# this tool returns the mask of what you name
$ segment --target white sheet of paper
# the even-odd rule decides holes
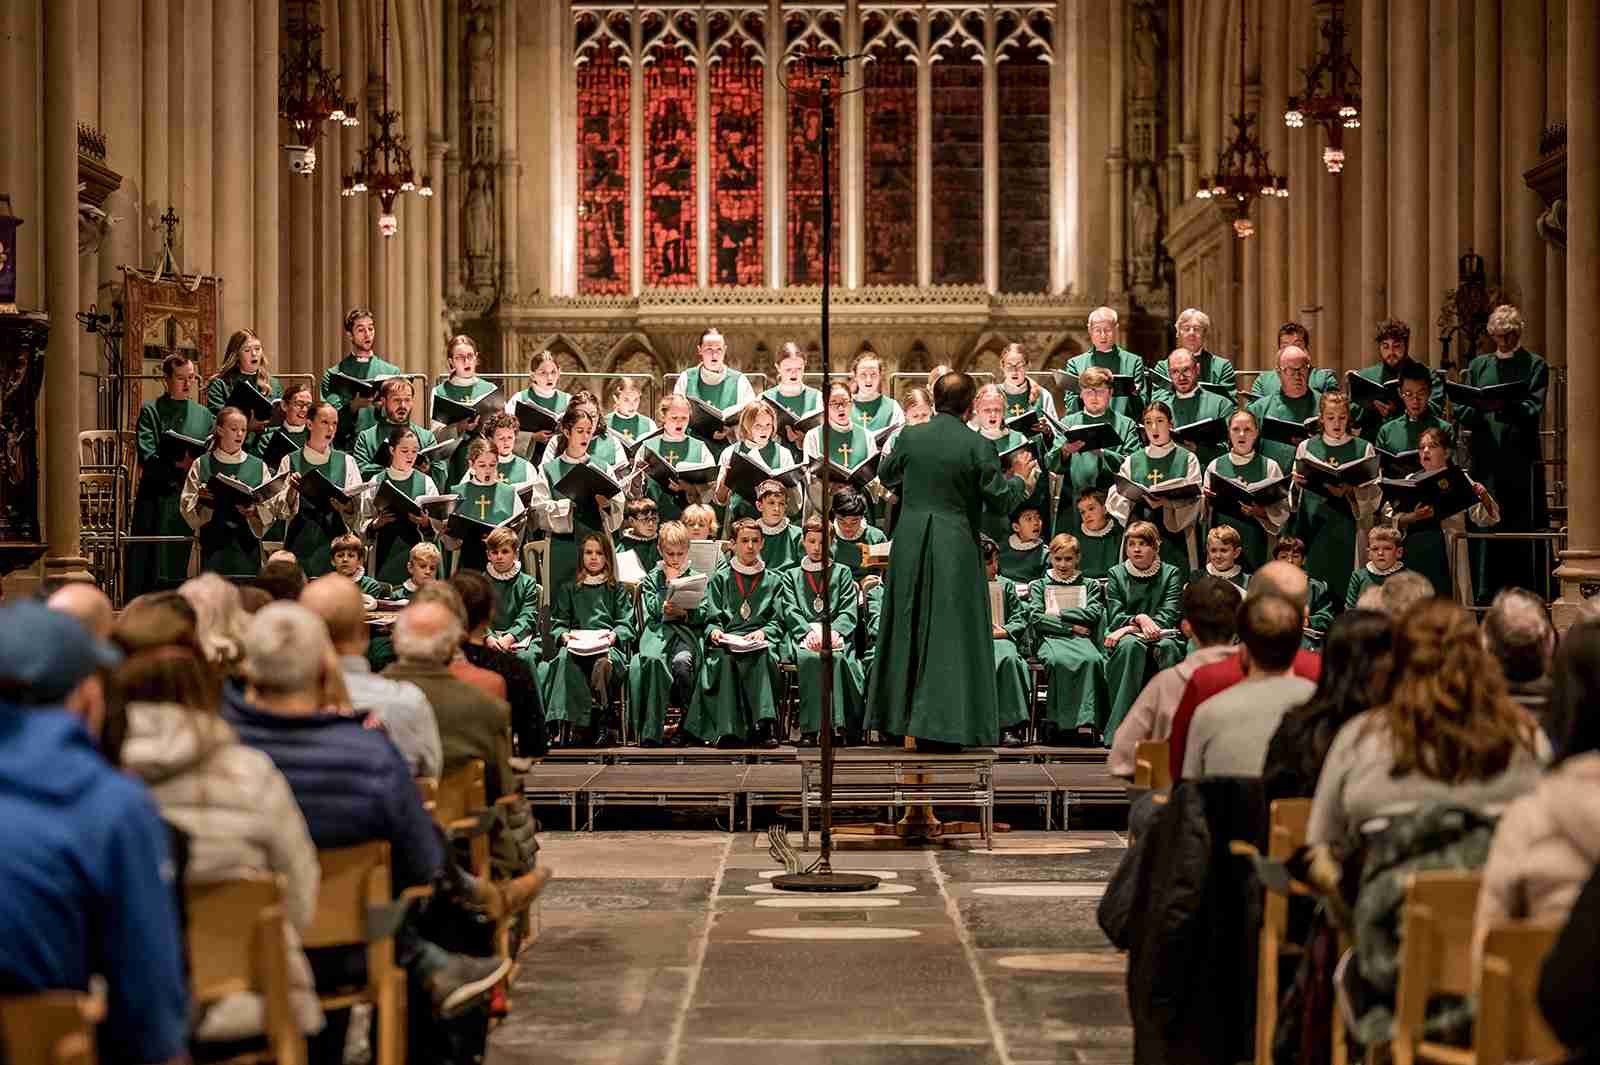
[[[606,630],[572,630],[569,634],[569,639],[566,646],[570,653],[581,656],[590,656],[602,653],[611,645],[611,633]]]
[[[1087,604],[1087,588],[1082,585],[1069,586],[1053,585],[1046,585],[1044,596],[1047,616],[1059,616],[1063,610],[1085,608]]]
[[[695,573],[686,575],[669,582],[668,602],[685,610],[691,610],[699,606],[704,599],[709,575],[705,573]]]
[[[636,552],[632,550],[626,550],[617,554],[616,558],[617,580],[623,584],[636,585],[642,583],[647,576],[644,570]]]
[[[695,540],[690,542],[688,555],[691,568],[700,573],[709,574],[714,573],[721,559],[722,555],[720,543],[714,540]]]
[[[1003,586],[1000,582],[996,581],[988,584],[989,603],[991,616],[991,623],[995,626],[1004,626],[1004,601]]]
[[[721,637],[722,644],[730,651],[734,653],[746,653],[760,649],[767,646],[766,641],[756,633],[740,634],[724,632]]]

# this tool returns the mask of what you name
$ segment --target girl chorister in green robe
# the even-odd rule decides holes
[[[181,498],[182,515],[195,532],[199,571],[214,572],[230,578],[256,577],[261,567],[261,538],[275,515],[271,501],[253,505],[232,502],[220,503],[214,496],[209,483],[212,477],[222,473],[256,489],[268,479],[266,468],[260,459],[243,451],[248,429],[248,418],[241,409],[225,406],[220,411],[213,432],[213,449],[193,463],[187,475]]]
[[[1414,511],[1396,512],[1390,504],[1384,504],[1385,516],[1403,531],[1405,566],[1426,576],[1433,585],[1437,595],[1469,604],[1474,603],[1471,565],[1466,553],[1455,545],[1466,530],[1466,520],[1470,519],[1477,528],[1489,528],[1498,524],[1501,517],[1499,504],[1484,485],[1472,480],[1473,490],[1479,500],[1467,510],[1440,518],[1426,505]],[[1419,454],[1423,468],[1409,479],[1415,479],[1449,467],[1453,443],[1448,429],[1441,426],[1423,430],[1419,443]],[[1460,476],[1467,477],[1466,472],[1457,470]]]
[[[1333,499],[1303,489],[1304,477],[1298,471],[1293,474],[1295,485],[1290,498],[1292,514],[1288,528],[1307,544],[1306,571],[1326,583],[1333,594],[1348,586],[1352,572],[1366,561],[1366,529],[1370,527],[1381,502],[1381,490],[1376,479],[1362,486],[1332,489]],[[1374,454],[1370,443],[1349,434],[1350,403],[1346,394],[1333,389],[1322,396],[1320,406],[1322,433],[1300,443],[1296,458],[1308,456],[1335,466],[1360,461]]]
[[[625,499],[622,491],[583,498],[569,498],[557,487],[563,478],[577,466],[590,466],[610,474],[610,466],[591,455],[591,445],[599,422],[598,411],[592,406],[575,400],[563,415],[558,436],[559,452],[540,469],[533,492],[533,505],[539,512],[540,525],[551,533],[548,564],[550,593],[554,603],[575,577],[578,566],[578,545],[582,536],[589,533],[602,533],[609,537],[621,527]]]
[[[165,394],[142,405],[137,423],[136,448],[140,466],[140,477],[134,500],[130,531],[133,536],[190,536],[192,531],[181,510],[181,493],[192,462],[197,458],[213,428],[213,415],[193,399],[199,377],[194,363],[184,354],[171,354],[162,361]],[[191,545],[187,543],[128,545],[125,569],[125,593],[128,600],[146,592],[175,588],[187,579]],[[181,445],[166,438],[168,431],[198,441],[200,445]]]
[[[974,405],[974,417],[970,427],[994,446],[1003,468],[1009,468],[1017,451],[1029,447],[1029,438],[1018,432],[1009,429],[1004,425],[1005,399],[1000,387],[991,383],[980,387]],[[1000,513],[986,509],[982,517],[981,532],[999,544],[1011,533],[1012,513]],[[1036,483],[1034,492],[1017,507],[1031,506],[1042,511],[1049,506],[1049,478],[1040,477]]]
[[[1230,416],[1228,423],[1230,450],[1213,460],[1207,468],[1207,499],[1215,498],[1208,482],[1212,476],[1224,477],[1251,486],[1282,477],[1283,473],[1277,462],[1258,451],[1259,423],[1256,415],[1250,410],[1238,410]],[[1290,514],[1289,500],[1287,493],[1278,501],[1268,505],[1252,504],[1236,514],[1232,509],[1210,506],[1208,527],[1228,526],[1234,529],[1240,537],[1242,548],[1241,561],[1246,572],[1254,572],[1272,558],[1272,547]]]
[[[701,681],[686,714],[683,725],[691,735],[726,746],[750,744],[766,748],[779,746],[774,731],[780,660],[787,630],[782,576],[767,570],[760,557],[762,539],[757,522],[749,518],[736,521],[733,531],[735,554],[725,569],[710,578],[705,609],[708,641]]]
[[[875,437],[892,426],[904,424],[904,413],[899,403],[882,392],[882,362],[878,355],[869,349],[860,353],[853,362],[850,390],[852,397],[852,419]]]
[[[1081,553],[1077,539],[1067,534],[1057,534],[1050,543],[1050,567],[1043,579],[1032,582],[1031,605],[1038,658],[1046,669],[1048,688],[1041,739],[1047,743],[1066,741],[1090,747],[1107,734],[1105,719],[1109,706],[1106,689],[1105,660],[1100,633],[1105,620],[1105,598],[1100,581],[1085,579],[1079,568]]]
[[[632,594],[616,580],[613,550],[608,537],[591,531],[581,538],[580,575],[555,599],[551,623],[551,640],[560,651],[547,668],[544,688],[547,719],[553,738],[564,722],[568,732],[591,736],[595,746],[608,746],[611,740],[611,706],[614,692],[620,689],[635,636],[636,621]]]
[[[1046,460],[1047,471],[1062,477],[1060,496],[1055,515],[1054,531],[1080,535],[1083,527],[1077,503],[1085,492],[1100,491],[1103,501],[1125,459],[1140,447],[1139,427],[1135,421],[1114,409],[1112,402],[1112,371],[1096,365],[1084,366],[1079,379],[1080,389],[1077,398],[1079,409],[1061,420],[1065,428],[1078,428],[1089,425],[1106,424],[1111,426],[1118,439],[1117,445],[1090,450],[1082,441],[1071,441],[1063,436],[1060,446],[1050,451]],[[1107,568],[1119,561],[1120,553],[1110,559]]]
[[[1113,736],[1152,673],[1176,664],[1185,655],[1180,635],[1176,635],[1181,619],[1181,599],[1185,572],[1159,558],[1160,534],[1151,522],[1137,521],[1128,527],[1124,540],[1125,560],[1113,568],[1106,582],[1106,634],[1102,642],[1107,651],[1106,672],[1109,712],[1101,731],[1101,736]]]
[[[641,621],[637,651],[628,665],[627,704],[641,746],[656,747],[662,744],[668,707],[686,707],[694,691],[704,645],[708,606],[705,600],[688,610],[670,602],[670,582],[691,574],[688,561],[689,531],[678,521],[664,523],[659,538],[661,561],[640,587]],[[677,747],[699,741],[681,728],[671,741]]]
[[[845,565],[834,560],[824,583],[822,563],[823,524],[819,516],[806,519],[801,541],[803,554],[796,565],[781,575],[785,618],[785,649],[782,658],[795,664],[798,689],[797,716],[802,746],[816,746],[822,721],[821,703],[822,668],[820,620],[827,608],[833,636],[831,710],[832,728],[845,731],[840,740],[849,743],[861,742],[865,685],[864,667],[855,649],[858,624],[858,599],[855,582]]]
[[[606,387],[611,409],[605,419],[606,429],[629,449],[658,429],[654,419],[639,411],[641,393],[637,379],[630,377],[617,377]]]
[[[452,489],[452,493],[459,496],[455,511],[486,525],[497,526],[516,517],[526,508],[520,496],[510,484],[499,480],[497,457],[493,444],[481,437],[472,440],[468,446],[468,477]],[[468,569],[483,571],[487,568],[487,549],[483,540],[464,540],[441,534],[441,541],[446,549],[455,553],[452,573]]]
[[[996,678],[997,716],[1002,747],[1021,747],[1027,742],[1031,678],[1026,658],[1031,650],[1032,615],[1030,603],[1017,583],[999,574],[999,546],[988,535],[980,535],[980,549],[984,557],[989,594],[985,605],[990,617],[991,643]],[[993,607],[993,587],[999,584],[1001,613],[996,619]]]
[[[372,513],[362,535],[373,551],[373,574],[376,580],[392,584],[402,583],[406,579],[407,563],[411,547],[425,539],[431,539],[434,532],[433,523],[425,516],[414,516],[391,511]],[[417,471],[414,466],[420,440],[412,427],[402,426],[391,430],[385,440],[390,458],[388,466],[374,475],[372,499],[376,498],[377,487],[389,482],[410,499],[439,494],[432,476]]]
[[[677,393],[670,393],[661,400],[658,410],[663,432],[644,443],[643,448],[653,451],[672,466],[696,466],[713,463],[712,453],[703,442],[687,434],[690,406],[686,398]],[[672,480],[665,487],[653,478],[645,477],[643,491],[657,503],[659,517],[662,522],[675,521],[681,517],[684,508],[700,500],[703,487]]]
[[[302,449],[285,457],[278,472],[288,471],[291,475],[288,489],[280,497],[279,514],[287,520],[285,548],[295,554],[308,579],[332,572],[331,545],[334,538],[358,531],[363,499],[361,492],[362,481],[354,458],[332,446],[339,424],[339,411],[331,403],[320,402],[313,407],[307,441]],[[300,487],[311,477],[322,477],[346,493],[348,501],[341,503],[331,500],[326,505],[306,497]]]
[[[465,335],[456,335],[447,342],[447,363],[451,374],[431,391],[435,401],[441,397],[468,406],[474,406],[498,390],[496,385],[479,377],[477,371],[479,356],[475,341]],[[439,417],[440,409],[436,401],[431,406],[430,428],[436,434],[448,428],[464,439],[452,454],[447,469],[429,470],[437,484],[450,485],[457,483],[466,477],[466,440],[477,435],[488,436],[488,418],[481,413],[461,422],[447,423]]]
[[[507,403],[506,413],[516,415],[518,406],[528,404],[541,408],[555,418],[559,418],[565,411],[571,398],[569,394],[556,388],[560,375],[560,367],[553,354],[547,350],[535,354],[530,365],[531,384],[528,388],[516,393]],[[529,433],[524,452],[532,461],[537,461],[547,443],[555,434],[552,430]]]
[[[1154,401],[1145,410],[1142,420],[1148,443],[1125,458],[1119,473],[1134,483],[1144,486],[1178,482],[1200,486],[1202,469],[1194,454],[1171,441],[1172,416],[1170,408],[1164,402]],[[1198,568],[1200,556],[1196,532],[1202,505],[1202,496],[1189,501],[1152,500],[1151,507],[1137,506],[1113,486],[1107,496],[1107,510],[1126,527],[1139,520],[1155,521],[1162,530],[1161,559],[1186,574]]]
[[[269,471],[277,471],[284,457],[303,448],[309,433],[309,413],[315,401],[310,384],[295,382],[286,387],[281,400],[283,416],[280,423],[256,436],[253,443],[247,440],[247,449],[263,460]],[[279,515],[264,533],[263,541],[281,545],[286,536],[286,522]]]
[[[852,418],[851,398],[848,388],[841,382],[834,382],[828,390],[826,423],[808,431],[803,442],[803,458],[809,464],[822,456],[826,429],[828,456],[833,463],[847,471],[852,471],[876,454],[878,449],[872,432]],[[808,513],[821,513],[821,483],[819,477],[812,475],[808,490]],[[835,494],[847,487],[836,480],[831,484]],[[871,508],[869,500],[869,521]]]
[[[821,390],[803,383],[807,360],[805,352],[793,341],[783,343],[775,362],[778,378],[777,383],[762,393],[760,398],[781,408],[798,420],[809,418],[820,414],[824,405]],[[795,451],[803,449],[804,431],[786,425],[781,435],[781,442]]]
[[[240,329],[230,336],[221,366],[208,383],[205,394],[205,406],[216,417],[229,402],[240,380],[247,380],[258,393],[269,400],[278,401],[282,396],[281,387],[269,372],[260,339],[250,329]],[[272,419],[255,419],[250,411],[245,411],[249,423],[245,446],[247,452],[255,454],[257,441],[267,433]]]
[[[697,350],[700,364],[686,370],[677,377],[673,389],[675,393],[698,400],[725,414],[744,407],[755,400],[755,393],[749,379],[742,372],[726,365],[726,341],[714,326],[703,334]],[[734,434],[726,429],[720,429],[707,444],[714,456],[719,457]]]
[[[734,455],[738,454],[752,460],[769,472],[781,472],[795,464],[793,454],[776,439],[776,418],[771,407],[762,401],[746,406],[739,419],[739,440],[723,451],[719,461],[720,468],[717,481],[710,492],[713,505],[721,509],[723,526],[730,527],[733,521],[745,517],[758,518],[761,514],[756,500],[747,499],[732,490],[726,483],[726,474]],[[793,511],[798,514],[801,502],[801,493],[796,489],[793,494]]]

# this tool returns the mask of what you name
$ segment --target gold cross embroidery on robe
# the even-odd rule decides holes
[[[1011,406],[1008,410],[1008,418],[1014,418],[1020,416],[1026,412],[1027,408],[1025,405],[1019,403]]]
[[[1148,482],[1153,484],[1165,479],[1164,474],[1160,471],[1152,467],[1147,473],[1146,478]]]
[[[487,495],[479,495],[476,504],[479,510],[479,521],[485,520],[487,511],[492,504],[491,498]]]
[[[852,449],[848,442],[839,445],[836,449],[841,458],[842,464],[848,468],[850,461],[850,456]]]

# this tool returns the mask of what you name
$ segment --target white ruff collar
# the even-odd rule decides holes
[[[858,387],[853,397],[855,402],[872,402],[881,398],[882,394],[880,389],[869,392],[865,387]]]
[[[1170,441],[1169,443],[1161,446],[1152,445],[1148,445],[1143,449],[1148,457],[1157,459],[1164,458],[1171,454],[1176,448],[1176,444]]]
[[[365,573],[364,566],[358,566],[354,574],[350,575],[348,579],[355,581],[359,581],[365,577]]]
[[[553,397],[557,394],[558,390],[555,386],[550,386],[547,390],[537,385],[532,385],[529,390],[530,396],[536,396],[543,399],[549,399]]]
[[[769,526],[765,521],[758,521],[758,525],[762,531],[764,536],[769,536],[778,535],[787,530],[790,526],[789,520],[785,517],[781,522],[776,525]]]
[[[1497,348],[1494,353],[1497,359],[1503,360],[1507,360],[1515,356],[1518,349],[1514,349],[1510,352],[1501,353]]]
[[[469,475],[467,483],[481,487],[491,487],[500,483],[498,479],[485,482],[477,479],[475,474],[469,473]]]
[[[1006,382],[1002,381],[1000,387],[1007,394],[1016,396],[1028,394],[1030,390],[1025,380],[1020,387],[1016,389],[1011,388]]]
[[[414,594],[420,590],[411,578],[409,578],[403,583],[402,587],[409,592]]]
[[[331,444],[326,451],[318,451],[308,444],[303,447],[304,458],[313,465],[325,465],[330,461],[332,450]]]
[[[462,387],[468,387],[476,384],[480,380],[475,374],[469,377],[464,378],[460,378],[452,374],[446,383]]]
[[[1388,569],[1377,569],[1373,563],[1369,561],[1365,566],[1369,573],[1376,576],[1388,576],[1393,574],[1404,568],[1403,561],[1398,562]]]
[[[499,571],[493,565],[489,565],[486,570],[488,576],[492,579],[504,582],[516,579],[522,572],[521,561],[514,559],[511,569],[507,571]]]
[[[719,384],[724,378],[728,372],[726,367],[719,371],[714,371],[706,368],[703,364],[697,368],[699,378],[702,382],[713,385]]]
[[[838,433],[851,433],[854,428],[854,422],[849,420],[842,426],[834,422],[830,416],[828,423],[833,432]],[[820,429],[815,429],[811,431],[817,433],[820,440],[821,433]]]
[[[683,441],[687,439],[687,431],[680,435],[673,436],[670,430],[664,430],[660,438],[665,442],[675,443]]]
[[[756,576],[766,569],[764,561],[758,559],[752,566],[747,566],[735,558],[729,558],[729,564],[731,569],[738,573],[748,576]]]
[[[1011,548],[1018,551],[1035,550],[1042,544],[1042,539],[1036,539],[1029,541],[1022,540],[1017,533],[1012,533],[1008,539],[1008,543]]]
[[[835,538],[852,543],[860,542],[862,538],[866,535],[866,526],[863,525],[861,534],[855,537],[846,536],[840,529],[837,521],[835,521],[833,527],[833,531]]]
[[[821,572],[822,568],[822,564],[821,560],[813,560],[808,556],[803,556],[800,560],[800,567],[807,572]]]
[[[577,583],[583,586],[599,586],[607,583],[607,577],[603,574],[594,575],[586,574],[579,579]]]
[[[1083,535],[1096,538],[1103,538],[1111,534],[1115,527],[1115,523],[1108,520],[1103,528],[1097,530],[1093,530],[1086,527],[1080,527],[1080,530]]]
[[[1348,433],[1338,437],[1332,437],[1326,433],[1321,434],[1321,438],[1326,445],[1331,447],[1340,446],[1350,441],[1353,437]]]
[[[1230,569],[1225,571],[1214,568],[1212,564],[1208,562],[1205,568],[1207,573],[1214,577],[1229,580],[1241,574],[1242,568],[1239,564],[1235,563]]]
[[[1128,572],[1134,576],[1141,578],[1147,578],[1152,577],[1160,571],[1162,565],[1158,554],[1148,570],[1142,570],[1138,568],[1129,560],[1125,560],[1124,565]]]
[[[231,454],[216,450],[212,452],[213,460],[219,462],[230,465],[236,465],[240,464],[244,461],[245,455],[242,449]]]
[[[803,380],[796,382],[780,382],[778,386],[778,390],[780,394],[791,397],[800,395],[804,393],[806,386]]]
[[[1047,572],[1047,576],[1052,583],[1066,585],[1072,584],[1081,578],[1081,573],[1075,571],[1071,577],[1063,578],[1053,569],[1051,569]]]
[[[406,480],[415,472],[415,468],[409,471],[403,473],[399,471],[394,467],[390,466],[384,471],[391,480]]]
[[[1243,454],[1231,451],[1228,453],[1231,463],[1236,467],[1246,465],[1253,461],[1257,453],[1253,450]]]
[[[366,363],[371,361],[374,357],[375,353],[369,352],[365,354],[355,352],[351,352],[349,357],[353,358],[360,363]]]
[[[1188,392],[1178,392],[1174,384],[1173,395],[1180,400],[1187,400],[1193,397],[1198,393],[1202,391],[1201,386],[1197,383],[1194,389]]]

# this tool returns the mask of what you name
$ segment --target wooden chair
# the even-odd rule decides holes
[[[97,1059],[96,1026],[104,1016],[104,1000],[99,994],[74,991],[46,991],[32,994],[0,997],[0,1058],[12,1065],[95,1065]]]
[[[127,529],[127,505],[124,476],[120,471],[104,468],[79,473],[80,543],[102,587],[117,601],[121,578],[122,539]]]
[[[1401,918],[1400,957],[1398,987],[1390,1050],[1395,1065],[1414,1065],[1419,1061],[1451,1065],[1474,1065],[1474,1055],[1471,1051],[1425,1040],[1422,1032],[1429,999],[1440,994],[1472,995],[1473,989],[1472,945],[1475,911],[1481,880],[1479,873],[1459,870],[1435,870],[1412,875]]]
[[[1474,1041],[1475,1065],[1501,1065],[1513,1061],[1552,1061],[1567,1057],[1568,1052],[1543,1021],[1536,1000],[1538,979],[1543,960],[1555,942],[1560,930],[1559,926],[1528,922],[1514,922],[1493,927],[1487,933],[1479,977],[1479,1002]]]
[[[1171,787],[1172,781],[1169,762],[1170,743],[1166,740],[1146,740],[1137,743],[1135,749],[1135,765],[1134,786],[1155,790],[1163,790]]]
[[[1277,1007],[1280,997],[1279,977],[1281,956],[1302,954],[1301,947],[1287,941],[1290,897],[1268,890],[1264,895],[1263,922],[1259,937],[1257,994],[1256,999],[1256,1065],[1272,1065],[1272,1044],[1275,1031]],[[1310,799],[1282,799],[1272,802],[1269,809],[1268,859],[1281,862],[1290,857],[1305,841],[1311,803]],[[1299,889],[1293,894],[1310,894],[1309,890]]]
[[[282,902],[282,884],[278,877],[264,876],[187,886],[187,939],[192,1001],[203,1006],[240,992],[253,992],[261,998],[265,1048],[231,1057],[229,1062],[275,1062],[279,1065],[302,1065],[306,1059],[306,1044],[290,1005],[286,918]]]
[[[490,833],[498,818],[500,808],[515,803],[518,797],[516,792],[502,796],[492,806],[486,802],[486,764],[480,759],[472,759],[464,766],[440,778],[433,790],[433,817],[450,840],[467,839],[469,847],[469,869],[478,879],[489,880],[492,875],[490,860]],[[504,957],[510,957],[510,919],[502,919],[498,925],[495,938],[498,951]]]
[[[359,946],[366,948],[367,986],[318,996],[324,1010],[340,1010],[365,1002],[375,1006],[378,1034],[372,1065],[404,1065],[407,1039],[406,973],[395,964],[394,931],[402,914],[392,897],[392,876],[389,843],[374,842],[352,847],[318,851],[321,874],[317,911],[312,923],[301,938],[308,949]],[[401,895],[402,901],[414,896],[412,889]]]

